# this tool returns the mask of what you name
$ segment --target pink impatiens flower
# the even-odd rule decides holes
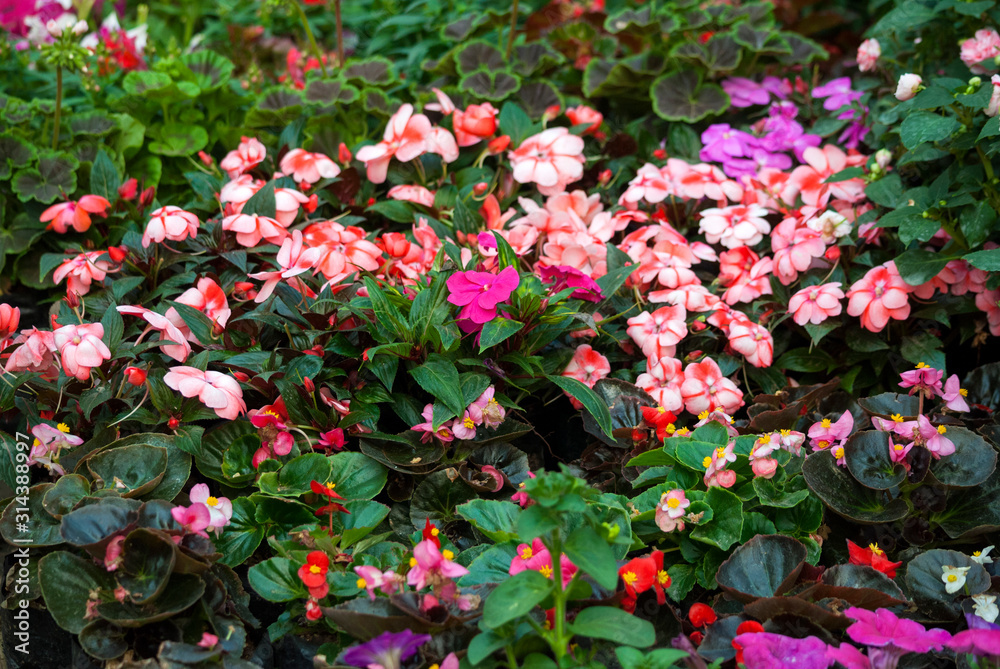
[[[858,49],[857,56],[858,67],[861,72],[867,72],[875,69],[877,61],[881,54],[880,44],[877,39],[871,38],[862,42]]]
[[[258,303],[264,302],[271,295],[278,284],[283,280],[289,280],[289,284],[301,293],[306,294],[311,290],[297,276],[312,270],[322,254],[322,249],[317,247],[305,248],[303,244],[303,235],[301,231],[295,229],[290,237],[284,240],[275,260],[281,270],[249,274],[250,278],[265,281],[254,301]]]
[[[72,201],[53,205],[46,209],[40,217],[40,222],[49,222],[47,228],[63,235],[71,228],[77,232],[86,232],[91,226],[91,214],[106,216],[106,211],[110,206],[110,202],[103,197],[95,195],[85,195],[76,202]]]
[[[356,155],[357,159],[365,163],[369,181],[379,184],[385,181],[390,160],[394,155],[400,162],[409,162],[427,151],[427,142],[432,133],[432,124],[424,114],[414,114],[413,105],[403,104],[390,119],[384,132],[383,141],[377,144],[361,148]]]
[[[680,360],[670,357],[661,358],[647,358],[646,372],[639,375],[635,382],[636,386],[644,390],[651,395],[658,405],[669,411],[674,412],[681,410],[684,406],[681,388],[684,381],[683,364]]]
[[[729,343],[733,350],[742,354],[751,365],[761,368],[769,367],[773,360],[773,339],[767,327],[747,321],[734,321],[730,326],[728,332]]]
[[[93,281],[103,282],[107,274],[111,269],[111,264],[106,260],[98,260],[104,253],[100,251],[91,251],[82,253],[65,262],[57,268],[53,274],[53,282],[57,284],[67,277],[67,293],[76,293],[81,296],[86,295],[89,291]]]
[[[195,286],[188,289],[175,299],[176,302],[190,306],[202,312],[213,321],[216,331],[221,331],[226,325],[231,314],[226,295],[221,286],[209,277],[200,278]],[[167,310],[167,316],[171,317],[171,311]],[[193,340],[193,336],[188,338]]]
[[[841,301],[846,296],[840,287],[840,282],[832,282],[827,284],[811,286],[798,290],[789,300],[787,312],[793,314],[793,321],[798,325],[813,324],[818,324],[830,317],[839,315],[842,311]]]
[[[72,376],[81,381],[88,380],[92,368],[99,367],[104,361],[111,359],[111,352],[102,340],[104,329],[100,322],[80,325],[68,325],[53,331],[54,344],[60,355],[63,368],[67,375]]]
[[[140,339],[151,330],[158,332],[161,341],[169,341],[174,343],[162,345],[162,351],[168,356],[179,362],[184,362],[192,351],[185,334],[168,316],[160,314],[146,308],[137,306],[124,305],[116,308],[122,314],[139,316],[149,324]]]
[[[467,574],[468,570],[464,567],[452,561],[453,556],[449,550],[441,551],[435,542],[429,539],[422,541],[415,546],[413,552],[415,565],[412,561],[411,567],[407,575],[407,582],[419,591],[428,585],[434,586],[443,584],[446,579],[458,578]]]
[[[151,213],[151,218],[147,225],[142,238],[143,248],[148,248],[152,242],[161,243],[165,240],[178,241],[196,237],[199,227],[199,220],[196,215],[175,206],[166,206],[157,209]]]
[[[730,249],[745,246],[753,246],[759,243],[772,228],[765,218],[768,214],[768,210],[757,205],[735,205],[722,208],[713,208],[702,211],[699,231],[705,234],[708,243],[713,244],[720,243]]]
[[[163,379],[167,386],[178,391],[186,398],[197,397],[207,407],[213,409],[220,418],[234,420],[240,415],[246,412],[246,405],[242,398],[242,390],[238,382],[231,376],[216,371],[204,371],[188,366],[174,366],[166,373]]]
[[[422,186],[414,185],[398,185],[393,187],[388,191],[387,196],[392,199],[412,202],[427,207],[433,207],[435,197],[435,193]]]
[[[260,141],[255,138],[243,137],[237,149],[231,151],[220,161],[219,166],[228,173],[231,180],[261,164],[266,156],[266,149]]]
[[[457,272],[449,277],[446,283],[450,293],[447,299],[452,304],[463,307],[458,316],[459,320],[469,320],[478,325],[484,324],[494,319],[497,315],[497,305],[507,300],[520,283],[518,271],[514,267],[510,266],[503,269],[499,274],[471,271]]]
[[[593,349],[590,345],[584,344],[577,348],[572,359],[563,371],[561,376],[566,376],[577,380],[591,388],[593,388],[597,381],[607,376],[611,370],[610,364],[607,358],[599,352]],[[572,404],[579,409],[578,402],[571,397]]]
[[[57,350],[52,332],[33,328],[28,330],[24,330],[14,340],[12,344],[20,344],[8,358],[4,368],[7,373],[38,372],[47,380],[53,380],[59,377],[59,372],[55,356]]]
[[[974,37],[964,40],[961,44],[960,59],[976,74],[984,74],[994,70],[980,65],[985,61],[991,61],[1000,54],[1000,35],[994,28],[985,28],[976,31]]]
[[[661,307],[652,313],[645,311],[627,321],[627,333],[640,348],[645,356],[658,358],[674,356],[676,345],[688,334],[686,309],[681,305]]]
[[[583,157],[584,139],[571,134],[564,126],[549,129],[525,139],[517,149],[509,152],[508,156],[512,166],[514,180],[521,184],[536,183],[542,195],[552,195],[565,191],[567,185],[581,178],[583,174],[584,156]]]
[[[901,278],[893,262],[889,261],[883,265],[873,268],[860,280],[853,285],[847,294],[849,301],[847,313],[852,316],[860,317],[862,327],[873,332],[879,332],[884,329],[890,319],[905,320],[911,315],[908,294],[912,288]]]
[[[240,213],[224,217],[222,221],[222,230],[236,232],[236,239],[239,244],[248,248],[258,245],[262,239],[273,244],[281,244],[288,235],[286,225],[276,219],[255,214],[244,214]]]
[[[284,174],[291,176],[298,183],[314,184],[323,179],[331,179],[337,177],[342,170],[328,157],[321,153],[310,153],[300,148],[296,148],[289,151],[280,162],[280,168]]]
[[[728,414],[732,414],[744,404],[743,397],[735,383],[723,375],[717,363],[709,357],[700,362],[689,364],[685,369],[681,391],[686,410],[695,415],[720,408]]]

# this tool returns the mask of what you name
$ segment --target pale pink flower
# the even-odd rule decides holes
[[[724,447],[720,447],[713,450],[710,455],[705,457],[703,464],[706,469],[705,477],[707,481],[714,474],[725,469],[731,463],[736,461],[736,456],[734,451],[735,445],[735,441],[731,441]]]
[[[755,246],[772,230],[765,217],[770,213],[764,208],[756,205],[734,205],[721,208],[714,208],[702,210],[699,231],[705,235],[709,244],[720,243],[728,248],[736,248],[742,246]]]
[[[540,192],[545,195],[553,195],[565,190],[567,185],[581,178],[583,174],[584,158],[583,154],[584,142],[582,138],[570,134],[566,127],[551,128],[524,140],[516,150],[509,152],[508,156],[512,167],[514,180],[521,184],[532,183],[537,184]]]
[[[427,539],[418,543],[414,548],[413,553],[416,565],[412,566],[407,574],[407,583],[420,590],[429,585],[434,586],[443,585],[446,580],[458,578],[469,573],[467,569],[454,562],[443,554],[434,541]]]
[[[207,534],[204,530],[210,526],[211,516],[208,506],[200,503],[196,503],[187,507],[181,506],[177,506],[171,509],[171,514],[174,520],[183,527],[186,532],[197,534],[203,537],[208,538]]]
[[[742,394],[734,382],[723,376],[716,362],[710,358],[706,358],[701,362],[688,364],[684,371],[685,379],[680,387],[686,410],[693,415],[719,408],[731,415],[744,404]]]
[[[865,181],[857,177],[844,181],[832,183],[824,183],[827,178],[851,166],[863,165],[866,159],[863,155],[855,153],[849,155],[835,145],[829,144],[822,147],[809,147],[803,151],[803,158],[807,164],[795,168],[789,177],[788,184],[793,192],[797,191],[806,205],[825,208],[831,197],[857,203],[864,198]]]
[[[674,489],[662,494],[659,503],[657,510],[657,515],[664,514],[670,518],[675,520],[684,516],[686,510],[690,505],[690,500],[687,500],[684,489]]]
[[[853,285],[847,294],[849,301],[847,312],[852,316],[860,317],[862,327],[873,332],[879,332],[888,324],[889,319],[906,320],[910,314],[910,305],[907,297],[911,288],[900,276],[893,261],[889,261],[868,271],[864,277]]]
[[[948,432],[945,425],[941,425],[935,428],[923,414],[917,416],[918,430],[925,446],[934,459],[939,459],[944,456],[950,455],[954,453],[956,449],[954,443],[944,435]]]
[[[280,169],[286,175],[290,176],[298,183],[314,184],[323,179],[332,179],[337,177],[341,171],[340,167],[324,154],[308,152],[300,148],[296,148],[289,151],[280,161]]]
[[[81,296],[88,294],[93,281],[103,282],[107,274],[111,269],[111,264],[106,260],[97,260],[105,253],[101,251],[83,252],[60,265],[53,274],[53,282],[57,284],[67,277],[67,293],[76,293]]]
[[[680,411],[684,406],[681,389],[684,379],[683,364],[680,360],[670,357],[657,358],[647,358],[646,372],[639,375],[636,380],[635,385],[644,390],[661,406],[665,409],[673,412]]]
[[[920,89],[922,85],[922,77],[916,74],[910,73],[904,73],[899,78],[895,94],[896,100],[904,101],[912,99]]]
[[[653,312],[644,311],[637,316],[628,319],[626,332],[639,347],[647,358],[673,357],[676,346],[687,334],[686,311],[682,305],[662,307]]]
[[[737,279],[726,291],[723,296],[724,301],[731,306],[739,303],[749,303],[764,295],[772,294],[770,279],[773,271],[774,263],[770,257],[764,257],[755,262],[748,272]]]
[[[65,234],[70,228],[81,233],[86,232],[91,226],[91,214],[105,216],[107,210],[110,206],[110,202],[103,197],[95,195],[85,195],[75,202],[71,201],[50,206],[40,216],[40,222],[49,222],[47,228],[61,234]]]
[[[415,425],[410,429],[413,431],[421,432],[421,441],[425,443],[431,440],[432,437],[446,443],[454,440],[454,436],[449,423],[442,424],[435,430],[433,426],[433,404],[427,404],[421,414],[425,422]]]
[[[106,360],[111,359],[111,352],[102,340],[104,329],[100,323],[77,325],[68,325],[58,329],[53,332],[54,343],[60,354],[63,368],[67,375],[72,376],[81,381],[89,379],[91,369],[98,367]]]
[[[143,248],[148,248],[151,242],[161,243],[165,240],[178,241],[196,237],[199,227],[199,220],[196,215],[174,206],[165,206],[153,211],[142,238]]]
[[[599,130],[603,120],[603,115],[599,112],[592,108],[584,105],[578,105],[580,106],[567,108],[566,114],[573,126],[585,124],[589,126],[584,130],[584,134],[595,134]]]
[[[226,204],[225,215],[241,214],[244,204],[266,184],[263,180],[255,179],[252,175],[245,174],[237,177],[222,186],[219,195],[220,201]]]
[[[231,314],[226,295],[221,286],[209,277],[200,278],[195,287],[188,289],[173,301],[190,306],[206,314],[214,323],[218,330],[224,329]],[[171,311],[168,309],[167,316],[171,317]]]
[[[981,292],[975,296],[975,304],[977,308],[986,313],[990,333],[995,336],[1000,336],[1000,288]]]
[[[220,168],[226,171],[231,180],[259,165],[266,156],[266,148],[255,138],[244,137],[236,149],[229,152],[219,163]]]
[[[825,418],[811,426],[807,433],[810,440],[810,445],[816,450],[824,450],[834,444],[844,444],[854,428],[854,422],[853,415],[849,412],[844,412],[836,422]]]
[[[867,72],[876,68],[877,61],[881,54],[881,49],[878,39],[871,38],[863,41],[858,49],[857,56],[858,67],[861,72]]]
[[[469,414],[477,425],[483,424],[490,428],[496,428],[505,421],[505,410],[494,397],[495,393],[495,388],[491,384],[468,408]]]
[[[12,345],[20,344],[8,358],[4,370],[9,373],[38,372],[47,380],[53,380],[58,377],[59,373],[55,355],[57,350],[52,332],[34,329],[24,330],[13,340]]]
[[[107,571],[110,572],[116,571],[121,564],[122,560],[122,546],[125,539],[124,535],[119,534],[112,539],[106,547],[105,551],[104,564]]]
[[[991,97],[985,112],[987,116],[991,117],[996,116],[1000,110],[1000,75],[994,74],[991,78],[992,90]]]
[[[393,187],[388,191],[387,196],[392,199],[412,202],[423,206],[430,207],[434,206],[435,193],[422,186],[414,185],[398,185]]]
[[[159,340],[174,342],[161,346],[163,353],[179,362],[184,362],[191,353],[192,349],[184,332],[179,328],[166,316],[143,307],[124,305],[116,307],[119,313],[138,316],[147,322],[148,326],[139,339],[151,330],[156,331],[159,335]]]
[[[355,226],[346,227],[335,221],[326,221],[309,225],[303,232],[303,239],[308,246],[321,248],[321,254],[316,263],[317,270],[322,273],[331,285],[337,284],[348,276],[362,270],[373,272],[379,269],[383,252],[379,247],[365,238],[365,230]]]
[[[450,424],[451,430],[455,438],[465,440],[474,439],[476,434],[476,423],[467,409],[463,415],[454,419]]]
[[[905,371],[900,374],[901,380],[899,384],[902,388],[909,388],[910,395],[921,391],[928,399],[943,393],[942,381],[944,374],[943,370],[931,367],[924,363],[918,363],[915,369]]]
[[[769,367],[773,359],[773,338],[765,326],[749,322],[733,322],[728,331],[728,338],[730,346],[737,352],[741,353],[751,365],[761,368]]]
[[[366,590],[371,601],[376,600],[375,590],[381,588],[385,581],[382,570],[374,566],[361,565],[352,567],[358,576],[357,586]]]
[[[275,218],[280,224],[286,228],[293,223],[301,207],[309,203],[310,198],[298,190],[287,188],[275,188]]]
[[[296,277],[313,269],[322,254],[322,248],[305,248],[303,242],[303,235],[301,231],[295,229],[290,237],[285,239],[275,259],[280,269],[276,271],[269,271],[250,274],[250,278],[265,281],[254,301],[261,304],[271,295],[278,284],[283,280],[289,280],[290,285],[303,293],[310,290]]]
[[[611,369],[608,359],[589,345],[583,344],[577,348],[571,361],[563,371],[561,375],[573,378],[592,388],[598,380],[604,378],[610,373]]]
[[[952,374],[947,380],[941,395],[945,401],[947,408],[953,411],[966,412],[970,410],[969,406],[966,399],[967,391],[960,388],[960,382],[957,375]]]
[[[629,182],[628,187],[619,199],[619,204],[626,206],[634,207],[640,201],[645,201],[654,204],[664,201],[671,192],[671,186],[658,167],[650,163],[646,163],[636,171],[636,177]]]
[[[465,111],[455,108],[452,120],[452,125],[458,146],[463,147],[472,146],[493,135],[497,126],[496,117],[500,112],[487,101],[486,103],[469,105]]]
[[[841,301],[846,296],[840,287],[840,282],[833,282],[825,284],[810,286],[797,291],[789,300],[787,312],[793,314],[793,319],[796,324],[802,326],[808,323],[818,324],[830,317],[840,315],[842,311]]]
[[[799,226],[796,218],[786,218],[776,226],[771,236],[771,245],[774,252],[774,274],[783,285],[789,285],[797,279],[799,273],[808,270],[816,258],[822,258],[826,250],[821,234],[805,226]]]
[[[178,391],[186,398],[196,397],[206,406],[214,411],[220,418],[234,420],[240,415],[246,412],[246,405],[242,398],[242,390],[238,382],[231,376],[216,371],[204,371],[188,366],[174,366],[166,373],[163,379],[167,386]]]
[[[221,533],[222,528],[229,524],[233,514],[232,502],[227,497],[216,497],[211,495],[207,484],[200,483],[194,485],[190,491],[189,498],[192,504],[200,503],[208,507],[210,515],[209,530]]]
[[[390,119],[384,132],[383,141],[377,144],[363,147],[356,154],[357,159],[365,163],[368,179],[374,183],[379,184],[385,181],[389,164],[394,155],[400,162],[409,162],[427,151],[427,142],[432,130],[432,124],[424,114],[414,114],[412,105],[404,103]]]
[[[974,37],[964,40],[961,44],[960,59],[976,74],[984,74],[993,70],[993,67],[984,67],[981,62],[995,59],[1000,53],[1000,35],[994,28],[985,28],[976,31]]]
[[[775,475],[779,464],[776,459],[765,457],[754,459],[751,463],[751,469],[755,476],[759,478],[770,479]]]
[[[239,244],[248,248],[256,246],[263,240],[273,244],[281,244],[288,235],[285,225],[276,219],[255,214],[244,214],[240,213],[224,217],[222,221],[222,230],[236,232],[236,239]]]

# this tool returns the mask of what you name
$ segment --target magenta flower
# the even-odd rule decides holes
[[[953,411],[966,412],[971,410],[966,400],[967,390],[960,388],[960,383],[957,375],[952,374],[948,379],[944,386],[941,396],[945,401],[947,408]]]
[[[899,385],[904,388],[910,388],[909,395],[919,391],[924,393],[927,398],[929,398],[939,395],[943,392],[942,383],[943,375],[943,371],[929,366],[922,362],[917,364],[916,369],[911,370],[901,373],[901,381]]]
[[[852,606],[844,611],[847,617],[857,621],[847,628],[847,634],[856,642],[872,647],[883,649],[887,652],[901,655],[909,652],[926,653],[932,650],[939,650],[950,640],[950,634],[943,629],[933,628],[929,630],[915,621],[898,617],[889,609],[879,609],[875,612]]]
[[[817,450],[823,450],[838,442],[843,443],[850,435],[854,427],[854,420],[850,412],[845,412],[835,423],[828,419],[824,419],[820,422],[812,425],[808,431],[811,446]]]
[[[824,104],[824,108],[829,111],[834,111],[859,99],[863,94],[859,91],[853,91],[851,88],[851,79],[848,77],[843,77],[832,80],[823,86],[816,87],[812,91],[812,97],[816,99],[826,98]]]
[[[538,266],[538,273],[544,283],[552,283],[550,289],[554,294],[569,288],[576,288],[570,297],[576,299],[580,299],[592,302],[600,302],[603,297],[600,286],[591,277],[575,268],[568,266],[561,265],[557,266]]]
[[[732,642],[742,648],[742,659],[746,669],[768,669],[793,666],[799,669],[825,669],[833,664],[833,659],[826,656],[827,646],[821,639],[812,636],[800,639],[764,632],[739,634]]]
[[[911,442],[906,444],[894,442],[890,435],[889,442],[889,448],[890,460],[894,463],[900,463],[905,461],[908,454],[912,449],[915,443]]]
[[[171,513],[175,521],[183,527],[188,532],[200,535],[206,538],[209,536],[203,531],[210,526],[211,520],[211,514],[208,506],[202,503],[194,503],[187,507],[178,506],[171,509]]]
[[[452,561],[453,555],[450,551],[446,550],[442,552],[433,540],[428,539],[420,542],[414,548],[412,565],[407,575],[407,582],[419,591],[428,585],[436,586],[443,583],[445,579],[453,579],[466,575],[469,571],[464,567]]]
[[[517,553],[512,560],[509,570],[511,576],[527,570],[537,571],[547,578],[553,578],[554,569],[551,554],[540,539],[536,537],[530,546],[521,543],[517,548]],[[560,570],[563,587],[566,588],[579,569],[565,554],[560,554]]]
[[[946,645],[957,652],[962,653],[969,653],[981,657],[988,657],[993,660],[1000,659],[1000,630],[990,629],[969,629],[956,634]]]
[[[722,81],[722,87],[730,97],[732,106],[743,108],[758,105],[767,105],[770,101],[770,90],[757,82],[743,77],[732,77]]]
[[[450,423],[441,425],[435,430],[433,426],[433,404],[427,404],[421,414],[425,421],[410,428],[411,430],[425,433],[421,435],[421,441],[425,443],[433,437],[437,438],[443,442],[449,442],[454,439],[454,435],[450,427]]]
[[[956,449],[954,443],[945,436],[947,429],[943,424],[935,428],[923,414],[918,416],[918,429],[919,435],[924,441],[925,446],[935,459],[940,459],[940,457],[950,455],[954,453]]]
[[[826,657],[829,659],[839,663],[847,669],[871,669],[871,663],[868,657],[855,647],[847,643],[842,643],[839,647],[829,646],[826,651]]]
[[[507,300],[520,283],[520,276],[514,267],[507,267],[498,274],[487,272],[467,271],[454,273],[446,282],[450,293],[448,300],[451,304],[464,307],[458,315],[459,320],[471,320],[474,324],[482,325],[494,319],[497,315],[497,305]]]

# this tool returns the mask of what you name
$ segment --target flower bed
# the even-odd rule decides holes
[[[1000,8],[986,2],[838,4],[684,2],[653,4],[554,1],[544,6],[358,3],[273,1],[241,7],[75,8],[29,3],[0,13],[5,35],[0,83],[0,277],[8,300],[0,305],[1,535],[15,550],[5,594],[9,617],[65,630],[47,665],[68,667],[77,649],[107,667],[565,667],[994,666],[1000,658],[992,550],[1000,528],[999,409],[1000,235],[995,155],[1000,144]],[[4,640],[7,657],[42,652],[38,635]]]

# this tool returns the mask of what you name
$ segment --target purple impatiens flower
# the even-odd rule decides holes
[[[820,638],[810,636],[803,639],[799,639],[771,633],[761,632],[740,634],[734,638],[733,643],[742,647],[742,658],[746,669],[768,669],[793,666],[797,669],[826,669],[832,665],[833,659],[826,656],[827,646]]]
[[[467,271],[457,272],[448,278],[446,285],[450,292],[448,300],[451,304],[464,307],[457,317],[461,320],[469,320],[478,325],[486,324],[497,316],[497,305],[507,300],[520,283],[520,278],[516,268],[509,266],[497,274],[489,272]]]
[[[863,94],[859,91],[855,91],[851,89],[851,79],[848,77],[843,77],[832,80],[823,86],[816,87],[812,91],[812,97],[816,99],[826,98],[823,108],[829,111],[834,111],[859,99]]]
[[[829,646],[826,651],[826,657],[831,660],[839,663],[847,669],[871,669],[872,665],[868,657],[855,647],[847,643],[842,643],[839,647]]]
[[[419,647],[431,640],[431,636],[424,634],[415,634],[408,629],[398,633],[386,632],[362,644],[348,649],[342,656],[342,660],[346,663],[356,667],[363,667],[369,669],[401,669],[403,662],[413,656]]]
[[[900,657],[908,652],[927,653],[933,650],[939,650],[950,640],[951,635],[943,629],[933,628],[929,630],[915,621],[899,617],[887,609],[879,609],[875,612],[852,606],[844,611],[846,616],[857,621],[847,628],[847,633],[855,642],[869,646],[868,657],[873,668],[890,669],[895,668]]]
[[[539,273],[543,282],[553,284],[550,289],[554,294],[569,288],[576,288],[570,297],[576,299],[581,299],[592,302],[600,302],[603,297],[599,284],[586,274],[570,266],[558,266],[539,266]]]
[[[968,653],[980,657],[988,657],[995,661],[1000,659],[1000,630],[992,629],[973,628],[958,633],[947,643],[948,647],[959,653]]]

